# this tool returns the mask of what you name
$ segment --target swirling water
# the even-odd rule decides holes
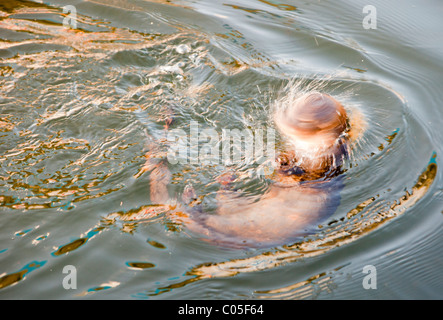
[[[302,299],[443,298],[442,256],[442,178],[440,172],[443,116],[440,85],[442,77],[441,5],[437,0],[415,5],[412,1],[372,2],[377,10],[377,29],[366,29],[362,27],[364,1],[321,2],[303,1],[144,1],[140,0],[42,1],[7,0],[0,3],[0,178],[0,298],[95,299],[223,299]],[[154,206],[149,197],[150,173],[142,171],[146,153],[156,149],[160,155],[168,145],[164,129],[165,119],[174,114],[173,127],[188,131],[193,120],[203,128],[223,129],[274,128],[269,108],[291,79],[302,89],[315,85],[339,98],[344,105],[362,112],[367,126],[352,148],[338,210],[318,227],[317,232],[300,241],[262,249],[229,249],[203,241],[161,208]],[[188,183],[193,185],[208,214],[216,208],[217,177],[228,168],[221,163],[208,165],[188,162],[170,166],[172,177],[169,192],[178,197]],[[236,186],[247,194],[261,194],[268,183],[245,161],[228,167],[239,175]],[[366,289],[362,286],[365,265],[373,265],[377,271],[377,289]],[[77,271],[77,289],[63,288],[64,266],[74,266]],[[70,13],[62,9],[68,5],[76,7],[76,29],[65,25]]]

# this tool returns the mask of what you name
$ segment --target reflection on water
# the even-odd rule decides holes
[[[425,8],[413,12],[417,28],[398,24],[410,32],[405,41],[404,30],[387,22],[412,17],[407,5],[401,13],[390,12],[390,4],[375,3],[380,13],[379,30],[370,33],[362,28],[360,2],[334,4],[249,0],[240,2],[103,0],[85,1],[77,5],[77,29],[64,27],[63,3],[13,0],[0,3],[0,228],[0,297],[41,298],[43,283],[47,298],[179,298],[314,298],[339,292],[344,297],[367,297],[368,293],[345,286],[360,264],[379,260],[378,271],[386,279],[401,277],[402,271],[426,275],[419,288],[408,289],[398,281],[390,287],[390,295],[441,297],[442,277],[431,269],[438,265],[441,239],[441,174],[439,170],[441,135],[440,93],[441,67],[433,57],[441,57],[441,45],[430,42],[420,28],[435,35],[431,21],[439,21]],[[150,169],[146,165],[146,154],[162,158],[169,148],[164,125],[173,117],[172,127],[189,133],[191,121],[220,132],[224,129],[275,129],[270,108],[288,83],[303,92],[317,87],[341,101],[357,123],[350,158],[346,164],[340,206],[330,218],[316,228],[316,233],[299,241],[261,249],[228,249],[209,244],[188,229],[175,203],[157,204],[149,199]],[[237,173],[235,188],[247,195],[260,195],[268,188],[269,180],[257,174],[257,167],[242,161],[227,168],[223,163],[207,166],[192,163],[169,165],[173,181],[167,186],[172,198],[179,199],[186,185],[193,185],[206,214],[216,213],[216,194],[221,187],[216,178],[228,169]],[[75,265],[83,276],[77,292],[64,291],[60,281],[64,265]],[[408,265],[408,257],[420,251],[420,260],[413,269]],[[397,274],[386,266],[397,253],[403,259],[396,260]],[[277,136],[277,149],[283,144]],[[387,297],[381,289],[376,294]]]
[[[26,265],[18,271],[10,274],[2,275],[0,278],[0,289],[16,284],[19,281],[23,280],[27,274],[45,265],[46,261],[34,261]]]

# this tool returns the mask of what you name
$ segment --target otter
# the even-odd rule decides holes
[[[314,232],[320,223],[335,212],[340,202],[340,191],[343,187],[342,163],[348,156],[348,140],[349,122],[345,108],[333,97],[324,93],[315,92],[302,95],[285,108],[278,109],[274,114],[276,126],[287,140],[289,150],[279,153],[275,162],[276,167],[271,177],[272,183],[265,193],[259,197],[245,196],[232,188],[236,177],[234,173],[226,173],[221,175],[217,181],[222,185],[217,194],[217,209],[215,214],[204,213],[200,205],[195,205],[197,197],[192,187],[187,186],[183,193],[181,202],[174,210],[184,212],[179,219],[187,228],[213,243],[235,247],[239,246],[258,247],[281,245],[298,239]],[[167,187],[171,177],[164,160],[150,166],[150,182],[151,202],[167,204],[169,198]]]

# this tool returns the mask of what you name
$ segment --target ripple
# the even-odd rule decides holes
[[[45,265],[47,261],[33,261],[28,264],[18,271],[13,273],[5,274],[0,275],[0,289],[3,289],[12,285],[16,285],[19,281],[23,281],[28,274],[33,271]]]
[[[341,266],[332,270],[314,275],[307,279],[306,280],[291,284],[277,289],[267,290],[258,290],[254,292],[254,297],[258,299],[288,300],[317,299],[323,292],[329,293],[333,292],[338,286],[337,282],[343,274],[340,270],[346,266]]]
[[[155,264],[147,262],[127,262],[126,264],[131,268],[140,270],[154,268],[155,266]]]
[[[384,268],[391,262],[408,275],[420,276],[427,283],[438,282],[440,277],[432,273],[440,260],[431,265],[408,260],[411,255],[420,260],[432,255],[438,247],[438,224],[424,214],[411,217],[411,212],[441,198],[435,189],[440,187],[437,161],[439,133],[423,119],[438,121],[439,82],[430,83],[439,70],[437,53],[431,51],[437,30],[425,35],[425,42],[418,41],[418,25],[406,25],[412,9],[394,13],[373,34],[359,32],[354,25],[361,26],[359,4],[342,3],[320,9],[316,4],[294,6],[276,1],[245,1],[240,5],[199,2],[190,3],[115,1],[82,2],[82,11],[92,15],[78,14],[78,29],[62,28],[64,10],[38,3],[11,0],[0,4],[1,55],[0,74],[0,208],[7,223],[3,235],[26,243],[39,254],[49,254],[59,267],[70,259],[82,266],[91,254],[98,265],[103,258],[95,250],[116,250],[129,240],[154,254],[147,260],[137,253],[129,262],[124,251],[106,260],[107,267],[100,270],[110,281],[97,285],[95,274],[85,280],[86,288],[80,296],[112,291],[129,280],[128,273],[152,276],[152,284],[140,277],[145,293],[133,297],[153,297],[173,292],[180,296],[184,287],[192,287],[192,298],[206,292],[215,297],[236,295],[235,287],[264,299],[287,299],[315,297],[332,292],[343,283],[346,267],[341,256],[336,267],[321,267],[297,280],[281,278],[279,286],[262,284],[262,271],[288,272],[285,266],[305,260],[311,262],[332,256],[339,247],[358,248],[362,240],[374,237],[380,244],[389,226],[403,226],[410,221],[433,225],[432,233],[392,251],[379,267]],[[344,182],[339,210],[315,228],[315,233],[296,242],[258,250],[230,250],[212,246],[191,236],[174,207],[154,204],[148,196],[149,172],[144,166],[147,151],[161,157],[170,145],[165,136],[165,122],[174,117],[173,127],[189,133],[191,120],[197,122],[201,129],[273,129],[270,105],[283,94],[288,82],[294,90],[308,91],[317,87],[342,101],[352,117],[355,129],[351,157],[345,165]],[[233,165],[190,163],[171,165],[172,181],[169,187],[172,197],[178,198],[187,184],[193,185],[207,214],[213,214],[217,208],[215,197],[220,186],[216,178],[229,169],[239,174],[234,185],[246,195],[259,195],[266,191],[269,181],[258,173],[259,165],[251,164],[244,155]],[[0,288],[8,288],[23,281],[32,271],[45,265],[46,261],[34,261],[0,276]],[[7,256],[6,266],[26,254],[21,245],[0,250]],[[406,285],[395,284],[392,291],[407,292]],[[115,243],[101,235],[111,228]],[[71,226],[65,219],[67,215],[77,223]],[[392,5],[379,5],[381,9],[388,10]],[[391,241],[406,240],[394,235]],[[63,240],[56,237],[63,228]],[[372,243],[369,251],[379,249]],[[283,147],[277,136],[277,148]],[[61,287],[54,279],[53,287]]]

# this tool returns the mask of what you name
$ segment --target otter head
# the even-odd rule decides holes
[[[295,147],[296,152],[305,157],[313,159],[318,157],[319,161],[322,157],[339,154],[339,139],[347,129],[347,115],[343,106],[335,99],[328,94],[316,93],[310,93],[302,96],[297,99],[289,106],[277,112],[275,118],[276,123],[281,132],[288,137]]]

